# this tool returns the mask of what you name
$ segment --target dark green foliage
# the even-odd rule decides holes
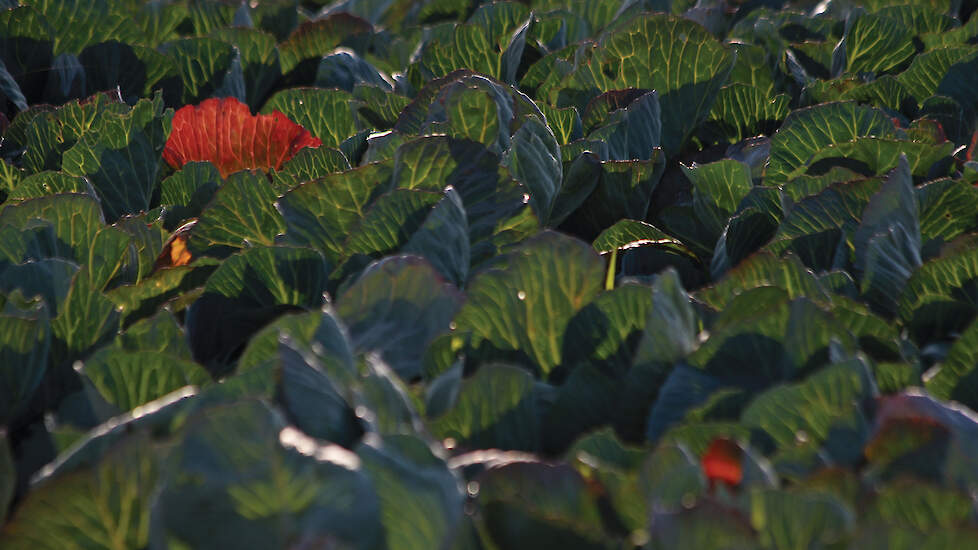
[[[978,19],[973,1],[851,1],[535,0],[520,2],[325,0],[0,0],[0,548],[17,550],[350,548],[364,550],[493,549],[933,549],[978,547],[973,495],[978,491]],[[199,142],[241,146],[176,166],[163,159],[176,109],[227,96],[239,99],[252,113],[289,118],[322,143],[289,151],[270,165],[231,173],[223,168],[288,135],[244,137],[204,120],[191,129]]]

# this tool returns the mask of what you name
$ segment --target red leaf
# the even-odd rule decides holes
[[[965,160],[970,161],[975,160],[976,145],[978,147],[978,129],[973,134],[965,155]]]
[[[712,487],[718,480],[730,486],[736,486],[742,481],[742,450],[737,443],[729,439],[720,437],[713,440],[702,457],[701,464],[704,473]]]
[[[187,105],[175,112],[172,124],[172,129],[163,153],[164,160],[174,168],[179,168],[190,161],[209,161],[216,166],[223,178],[236,171],[250,169],[280,169],[283,163],[291,158],[303,147],[320,147],[321,140],[312,136],[306,129],[290,120],[278,110],[266,115],[251,115],[249,108],[236,99],[231,97],[220,99],[207,99],[197,106]]]

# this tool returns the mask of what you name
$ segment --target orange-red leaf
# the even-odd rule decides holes
[[[711,443],[701,459],[701,465],[704,473],[712,487],[718,480],[730,486],[737,486],[742,481],[742,450],[736,442],[726,438],[715,438]]]
[[[174,168],[179,168],[190,161],[209,161],[216,166],[223,178],[236,171],[251,169],[280,169],[283,163],[291,158],[303,147],[320,147],[321,141],[277,110],[268,115],[252,115],[247,105],[231,97],[220,99],[208,99],[196,106],[188,105],[176,111],[172,123],[172,129],[163,153],[164,160]]]

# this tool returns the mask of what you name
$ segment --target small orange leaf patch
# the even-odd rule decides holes
[[[164,245],[154,264],[154,271],[166,267],[174,267],[188,265],[193,258],[192,254],[188,247],[189,234],[191,229],[196,225],[197,221],[193,220],[176,229]]]
[[[171,166],[178,169],[190,161],[208,161],[215,165],[223,178],[237,171],[252,169],[278,169],[304,147],[318,148],[321,144],[321,140],[277,110],[265,115],[252,115],[247,105],[231,97],[220,99],[208,99],[196,106],[188,105],[177,110],[172,121],[172,129],[164,149],[163,158]]]
[[[742,479],[742,450],[737,443],[727,438],[719,437],[712,441],[701,459],[701,465],[704,473],[712,488],[718,480],[730,487],[738,485]]]
[[[183,236],[178,236],[170,243],[170,258],[172,266],[180,266],[188,264],[192,256],[187,247],[187,238]]]

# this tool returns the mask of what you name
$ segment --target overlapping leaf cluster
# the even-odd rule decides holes
[[[978,18],[973,1],[534,0],[530,2],[392,1],[0,0],[0,507],[2,548],[351,548],[363,549],[500,548],[968,548],[978,546],[974,496],[978,485],[978,158]],[[323,143],[300,151],[277,170],[223,173],[205,160],[173,169],[161,160],[174,109],[212,97],[235,97],[258,112],[281,111]],[[734,456],[724,484],[708,477],[700,458],[719,439]],[[173,231],[192,218],[197,223],[181,236],[193,261],[179,266],[158,259]]]

